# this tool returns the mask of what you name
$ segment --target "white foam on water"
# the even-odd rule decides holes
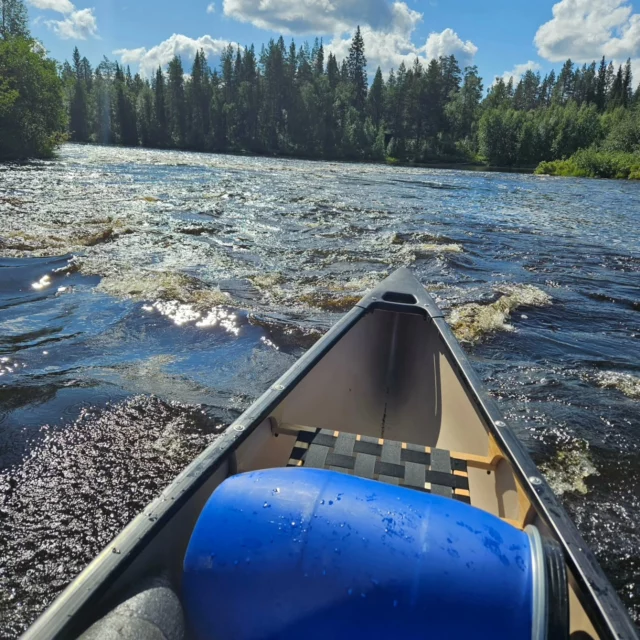
[[[552,304],[552,298],[544,291],[532,285],[506,285],[499,290],[504,294],[498,300],[492,303],[483,305],[474,302],[457,307],[452,310],[448,320],[457,338],[462,342],[475,343],[481,340],[487,335],[499,331],[514,331],[515,327],[508,322],[513,312],[521,307],[543,307]]]
[[[553,459],[539,466],[540,470],[556,495],[560,496],[566,493],[574,493],[584,495],[589,491],[585,479],[600,474],[591,459],[588,442],[579,440],[571,449],[558,451]]]
[[[457,243],[448,243],[444,244],[430,243],[423,243],[415,246],[409,245],[410,248],[419,256],[423,254],[444,253],[463,253],[464,249],[462,245]]]
[[[630,374],[610,371],[598,372],[593,378],[598,386],[607,389],[615,389],[621,392],[629,398],[640,400],[640,378]]]

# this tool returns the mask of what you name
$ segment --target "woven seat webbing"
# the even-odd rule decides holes
[[[329,469],[435,494],[470,502],[466,460],[452,458],[449,451],[441,449],[433,449],[423,446],[322,429],[300,431],[287,466],[303,466]]]

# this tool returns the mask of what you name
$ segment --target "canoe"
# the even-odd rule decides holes
[[[401,268],[370,292],[306,353],[118,535],[27,630],[24,638],[225,638],[416,637],[638,638],[636,629],[598,563],[541,474],[479,382],[438,307],[410,271]]]

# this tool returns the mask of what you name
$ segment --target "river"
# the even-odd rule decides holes
[[[640,612],[640,187],[626,182],[213,155],[181,152],[65,145],[56,161],[0,166],[0,636],[11,637],[23,630],[73,577],[171,478],[303,353],[359,296],[398,266],[410,266],[446,312],[481,378],[561,498],[637,622]]]

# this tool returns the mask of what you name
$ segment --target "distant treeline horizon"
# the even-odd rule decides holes
[[[164,69],[160,66],[149,80],[107,57],[94,69],[76,48],[71,63],[65,62],[61,69],[69,115],[69,133],[73,141],[217,152],[228,151],[353,160],[395,160],[407,162],[485,162],[500,166],[534,166],[543,160],[561,159],[603,138],[602,115],[632,108],[640,98],[640,93],[632,91],[631,61],[617,68],[605,59],[576,67],[569,59],[557,74],[553,70],[544,76],[528,69],[518,81],[497,78],[484,96],[482,80],[475,65],[461,68],[454,55],[432,60],[425,67],[418,58],[409,68],[404,63],[384,76],[379,67],[369,84],[363,38],[357,28],[346,59],[339,60],[330,52],[326,57],[322,42],[286,45],[283,37],[271,40],[257,55],[255,47],[229,47],[222,52],[219,66],[211,70],[203,49],[197,53],[190,70],[184,68],[181,57],[175,56]]]
[[[532,167],[541,162],[567,159],[583,148],[599,152],[637,154],[640,150],[640,88],[633,92],[631,62],[616,67],[606,59],[576,66],[570,59],[558,70],[543,75],[528,69],[518,81],[497,78],[485,94],[477,66],[461,67],[454,56],[439,57],[424,65],[418,58],[384,75],[379,66],[369,84],[365,47],[359,27],[355,32],[346,58],[340,61],[331,52],[326,56],[322,42],[286,45],[283,37],[271,40],[257,53],[255,47],[228,47],[222,52],[219,65],[212,69],[203,50],[198,51],[189,70],[178,55],[147,79],[107,57],[94,68],[76,47],[71,60],[55,67],[28,33],[23,0],[2,0],[1,5],[18,19],[4,20],[0,36],[0,135],[0,158],[49,155],[64,133],[70,141],[214,152],[236,152],[320,158],[417,163],[472,162],[508,167]],[[21,145],[20,123],[42,133],[49,143]],[[40,68],[48,81],[34,82],[22,72],[26,53],[33,65]],[[38,128],[29,119],[29,114],[39,114]]]

